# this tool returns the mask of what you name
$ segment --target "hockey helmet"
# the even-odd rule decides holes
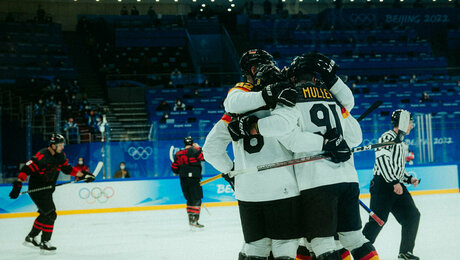
[[[51,146],[53,144],[57,145],[57,144],[61,143],[65,143],[65,137],[60,134],[54,133],[50,136],[49,141],[49,146]]]
[[[407,110],[402,109],[398,109],[394,111],[391,116],[391,122],[393,126],[393,127],[397,127],[399,124],[400,115],[402,111],[406,111]],[[413,118],[412,113],[411,113],[407,111],[410,114],[410,119],[412,122]]]
[[[194,141],[192,137],[190,136],[188,136],[184,138],[184,144],[185,146],[189,145],[193,145]]]
[[[243,74],[244,75],[252,75],[252,74],[251,70],[252,66],[257,66],[261,64],[268,64],[273,63],[274,65],[274,61],[273,56],[264,50],[258,49],[254,49],[247,51],[241,56],[240,63],[240,67]]]
[[[250,90],[253,91],[258,91],[268,85],[287,80],[279,69],[278,67],[277,67],[273,64],[263,64],[256,69],[254,77],[254,88]]]
[[[313,60],[309,57],[313,54],[309,53],[305,53],[301,55],[294,58],[294,59],[291,63],[287,71],[287,77],[289,78],[299,76],[299,75],[308,73],[309,74],[315,74],[311,65]]]

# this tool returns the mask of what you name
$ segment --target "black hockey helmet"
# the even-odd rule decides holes
[[[391,122],[393,126],[393,127],[397,127],[399,124],[400,115],[402,111],[406,111],[407,110],[402,109],[398,109],[394,111],[391,116]],[[414,120],[413,119],[412,113],[411,113],[407,111],[410,114],[410,120]]]
[[[253,66],[257,66],[261,64],[268,64],[273,63],[274,65],[274,60],[272,55],[267,52],[267,51],[259,49],[253,49],[248,51],[247,51],[241,56],[240,63],[240,67],[243,75],[252,75],[251,68]]]
[[[49,141],[49,146],[51,146],[53,144],[57,145],[57,144],[61,143],[65,143],[65,137],[60,134],[54,133],[50,136]]]
[[[254,88],[251,89],[251,91],[258,91],[268,85],[287,80],[277,66],[273,64],[263,64],[256,69],[254,77]]]
[[[313,53],[305,53],[301,55],[294,58],[289,67],[287,71],[287,77],[289,78],[299,76],[302,74],[310,74],[314,75],[314,72],[312,67],[311,64],[312,61],[310,57]]]
[[[188,136],[184,138],[184,144],[185,146],[189,145],[193,145],[194,141],[192,137],[190,136]]]

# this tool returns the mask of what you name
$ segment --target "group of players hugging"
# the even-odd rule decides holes
[[[348,259],[377,260],[378,255],[373,245],[363,236],[359,207],[359,191],[358,178],[350,147],[358,146],[362,140],[361,128],[356,119],[349,114],[355,104],[352,92],[336,74],[338,67],[333,60],[319,53],[306,53],[296,57],[288,68],[280,70],[269,53],[259,48],[245,52],[241,57],[240,64],[245,81],[238,83],[229,91],[224,103],[226,113],[208,134],[203,149],[204,159],[222,173],[254,167],[265,164],[324,153],[331,158],[267,170],[262,174],[239,174],[234,177],[234,193],[238,203],[244,239],[244,244],[239,254],[239,260],[265,259],[269,258],[280,259]],[[230,141],[233,147],[234,162],[225,151]]]

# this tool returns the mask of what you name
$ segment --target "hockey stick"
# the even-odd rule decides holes
[[[211,213],[205,205],[204,202],[202,205],[203,207],[207,212],[211,217],[213,215]]]
[[[34,189],[21,192],[19,195],[31,193],[49,189],[51,189],[54,187],[60,186],[68,184],[76,183],[77,182],[84,181],[84,179],[78,179],[80,180],[75,179],[75,180],[68,182],[60,183],[55,185],[51,185]],[[95,178],[98,175],[102,168],[103,164],[103,163],[101,160],[97,165],[93,174]]]
[[[375,102],[358,118],[357,119],[358,122],[362,121],[365,117],[379,107],[383,102],[384,101],[379,100]]]
[[[266,170],[276,168],[293,165],[301,163],[309,162],[323,159],[331,157],[324,154],[315,155],[304,157],[278,162],[261,165],[254,167],[238,170],[228,172],[229,177],[233,177],[240,174],[255,173]],[[360,152],[364,151],[371,150],[396,144],[396,142],[383,142],[385,143],[380,143],[359,147],[353,148],[352,153]],[[218,179],[222,177],[224,173],[222,173],[212,177],[201,182],[200,183],[201,186],[208,183]]]
[[[384,225],[384,221],[379,218],[375,213],[360,200],[359,201],[360,205],[369,213],[369,216],[377,222],[379,226],[383,226]]]

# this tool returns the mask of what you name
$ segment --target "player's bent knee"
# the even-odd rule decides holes
[[[364,237],[364,236],[360,230],[356,230],[356,231],[343,232],[339,232],[339,238],[340,242],[344,248],[351,251],[360,247],[364,244],[370,241]]]

